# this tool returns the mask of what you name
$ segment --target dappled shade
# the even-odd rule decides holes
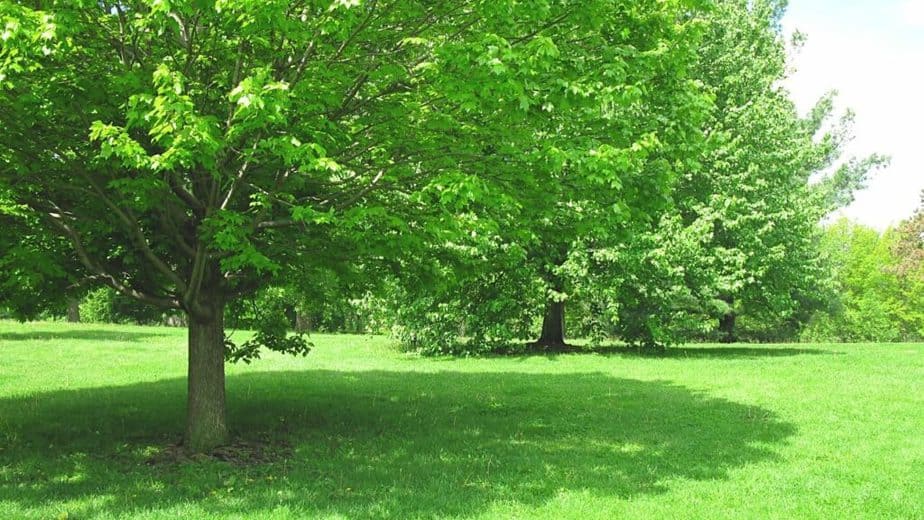
[[[57,340],[84,340],[106,342],[110,341],[119,342],[139,342],[155,337],[170,336],[162,330],[152,328],[150,332],[140,332],[136,331],[88,328],[77,328],[66,330],[27,330],[23,332],[0,332],[0,341],[49,341],[53,342]]]
[[[633,357],[692,358],[727,359],[731,360],[744,359],[755,359],[767,357],[784,357],[804,355],[841,355],[842,353],[831,350],[814,348],[767,346],[742,346],[707,346],[697,345],[690,347],[674,347],[659,349],[652,349],[627,346],[604,346],[582,349],[585,352],[589,351],[597,354]]]
[[[745,359],[757,359],[767,357],[786,357],[804,355],[842,355],[842,352],[826,349],[769,345],[739,346],[699,344],[687,347],[643,347],[620,344],[605,344],[596,346],[584,345],[567,345],[555,348],[548,348],[531,343],[526,345],[516,344],[483,357],[513,357],[525,359],[535,356],[543,356],[549,359],[557,359],[561,356],[594,354],[604,356],[657,358],[701,358],[734,360]]]
[[[624,497],[665,492],[675,478],[705,480],[729,478],[733,468],[775,459],[777,450],[796,429],[764,409],[714,398],[668,382],[621,379],[595,373],[557,375],[513,373],[303,371],[250,373],[228,377],[229,413],[239,437],[291,445],[290,456],[275,462],[236,469],[222,462],[148,466],[143,463],[159,448],[174,442],[183,422],[184,379],[132,385],[56,392],[0,400],[0,499],[24,508],[39,507],[50,498],[81,500],[75,516],[132,514],[144,510],[167,510],[189,502],[216,514],[258,515],[277,508],[306,515],[337,514],[352,518],[478,514],[498,501],[539,505],[566,491]]]

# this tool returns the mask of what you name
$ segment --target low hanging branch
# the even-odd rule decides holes
[[[85,247],[79,233],[67,223],[64,212],[55,205],[56,211],[44,212],[53,224],[63,231],[66,236],[70,239],[82,264],[108,285],[125,295],[138,300],[161,308],[180,309],[181,305],[174,299],[154,296],[140,291],[121,281],[92,259]]]

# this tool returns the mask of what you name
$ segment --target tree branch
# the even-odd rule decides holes
[[[127,214],[107,196],[100,186],[88,175],[82,172],[83,177],[89,182],[94,191],[98,196],[117,216],[123,223],[139,247],[143,256],[160,272],[169,278],[172,282],[176,284],[179,291],[184,293],[187,289],[187,286],[183,279],[161,259],[157,255],[151,248],[147,241],[143,231],[137,223],[137,219]]]
[[[68,237],[74,247],[80,261],[87,269],[96,274],[98,278],[121,293],[142,302],[163,308],[180,309],[181,307],[175,299],[159,297],[144,293],[120,281],[90,257],[78,232],[72,227],[68,225],[65,219],[65,212],[55,205],[56,211],[42,211],[51,221],[58,228]]]

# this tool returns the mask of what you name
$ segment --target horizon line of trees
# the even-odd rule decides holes
[[[919,212],[897,225],[881,231],[843,217],[820,227],[819,244],[827,274],[826,282],[819,289],[818,305],[796,311],[789,320],[772,320],[758,312],[738,315],[736,339],[742,342],[903,342],[924,341],[924,277],[921,270],[923,211]],[[331,292],[322,300],[311,300],[291,288],[270,287],[226,310],[225,322],[230,329],[256,330],[269,319],[279,320],[288,331],[312,333],[387,334],[399,338],[406,333],[385,298],[370,293],[361,298],[345,299]],[[183,327],[188,325],[181,313],[162,313],[106,287],[100,287],[88,291],[83,297],[42,311],[35,319],[90,323],[152,325]],[[596,312],[588,301],[574,303],[567,327],[574,337],[602,343],[621,341],[618,325],[600,335]],[[726,339],[718,319],[692,327],[686,340],[694,342],[718,342]],[[406,341],[406,346],[431,354],[442,351]],[[527,326],[533,331],[540,331],[542,320],[535,319]],[[526,345],[516,343],[499,346],[504,350],[521,349]],[[15,319],[15,314],[8,310],[0,310],[0,318]],[[476,348],[466,353],[476,353],[487,349]]]

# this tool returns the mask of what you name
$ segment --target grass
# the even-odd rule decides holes
[[[623,349],[584,354],[481,359],[423,359],[393,351],[384,337],[315,335],[316,348],[306,359],[271,355],[250,365],[228,368],[229,417],[236,437],[290,447],[283,459],[243,467],[217,461],[148,465],[145,461],[178,438],[185,414],[185,331],[179,329],[0,322],[0,518],[757,518],[924,518],[924,345],[690,346],[661,357],[641,357]]]

